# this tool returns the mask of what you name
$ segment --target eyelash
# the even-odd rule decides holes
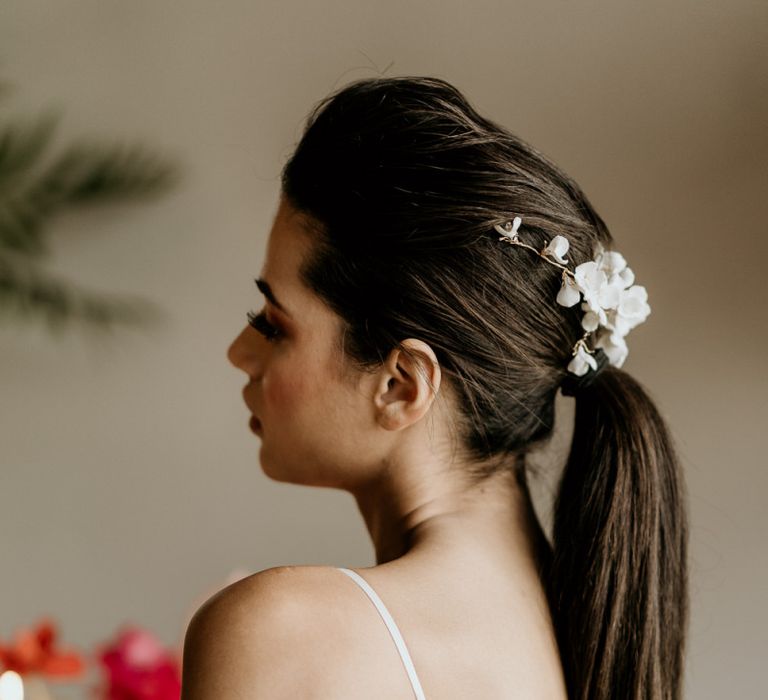
[[[267,321],[265,312],[263,311],[257,314],[253,311],[247,312],[248,323],[264,336],[268,342],[275,342],[281,335],[280,330]]]

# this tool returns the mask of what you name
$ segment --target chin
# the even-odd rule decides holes
[[[322,473],[308,461],[296,462],[283,462],[271,459],[262,453],[260,461],[262,472],[273,481],[305,486],[324,487],[336,487],[339,485],[330,480],[322,478]]]
[[[276,459],[264,454],[263,448],[260,457],[260,463],[263,473],[271,479],[275,481],[287,483],[304,483],[303,475],[295,466],[289,463]]]

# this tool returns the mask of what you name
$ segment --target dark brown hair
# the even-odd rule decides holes
[[[578,185],[544,155],[501,126],[478,114],[456,87],[428,76],[359,79],[322,100],[311,113],[301,140],[282,172],[282,191],[291,204],[316,224],[315,245],[301,272],[304,283],[343,319],[344,352],[360,369],[375,367],[405,338],[416,337],[430,344],[458,400],[460,435],[465,452],[485,468],[472,475],[478,480],[511,463],[526,490],[526,454],[552,435],[556,392],[567,373],[572,347],[582,335],[580,305],[567,308],[554,302],[562,280],[557,270],[524,248],[502,244],[493,226],[521,215],[520,237],[539,250],[558,233],[570,240],[569,260],[574,266],[592,259],[598,241],[610,250],[613,237]],[[680,698],[687,619],[687,521],[683,477],[668,428],[644,387],[623,370],[609,365],[577,396],[573,442],[555,501],[552,546],[542,568],[570,698]]]

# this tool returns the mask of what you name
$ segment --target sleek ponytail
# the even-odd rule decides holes
[[[581,308],[556,304],[562,276],[528,249],[501,244],[494,226],[520,215],[519,236],[538,251],[559,234],[569,239],[569,261],[575,265],[592,259],[598,243],[611,250],[612,235],[579,186],[552,161],[516,135],[479,114],[455,87],[436,77],[394,77],[355,81],[319,102],[310,115],[304,133],[282,172],[282,195],[305,216],[312,244],[299,272],[302,283],[342,319],[339,350],[355,367],[375,369],[406,337],[420,338],[431,346],[457,399],[457,434],[468,473],[478,481],[500,470],[511,470],[526,490],[526,454],[549,440],[553,432],[556,394],[565,377],[575,342],[583,336]],[[667,428],[646,392],[628,374],[608,365],[578,397],[574,440],[555,508],[553,553],[540,527],[536,546],[572,699],[680,698],[687,617],[686,524],[682,478]]]
[[[621,369],[606,367],[591,385],[577,394],[573,440],[554,506],[553,527],[554,550],[548,589],[569,695],[574,700],[590,698],[634,698],[673,699],[682,697],[684,643],[688,612],[686,555],[688,530],[683,477],[668,428],[642,385]]]

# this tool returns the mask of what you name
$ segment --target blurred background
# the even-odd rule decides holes
[[[93,294],[133,300],[156,309],[152,323],[118,322],[102,333],[85,317],[51,327],[48,314],[5,305],[0,316],[0,641],[47,614],[56,620],[63,644],[88,650],[128,622],[143,627],[169,648],[180,646],[188,619],[202,601],[229,581],[268,567],[289,564],[372,566],[373,552],[353,499],[347,493],[271,482],[259,469],[258,449],[240,393],[246,378],[226,362],[226,348],[261,299],[252,282],[260,270],[279,191],[279,173],[314,102],[353,79],[383,75],[431,75],[451,81],[485,114],[537,146],[577,180],[600,212],[649,295],[652,314],[630,337],[626,369],[647,386],[677,438],[689,491],[692,614],[686,680],[687,698],[761,697],[768,649],[765,436],[768,414],[767,318],[763,293],[768,181],[768,5],[762,0],[650,0],[644,3],[583,1],[369,2],[202,1],[5,0],[0,8],[0,126],[32,124],[51,109],[60,115],[48,148],[52,154],[84,139],[108,145],[140,144],[152,157],[128,166],[150,184],[135,197],[105,197],[97,204],[75,194],[45,221],[45,251],[33,251],[36,271]],[[571,399],[558,399],[558,436],[539,458],[547,476],[534,484],[538,512],[547,526],[552,492],[569,441]],[[153,192],[152,177],[174,171]]]

